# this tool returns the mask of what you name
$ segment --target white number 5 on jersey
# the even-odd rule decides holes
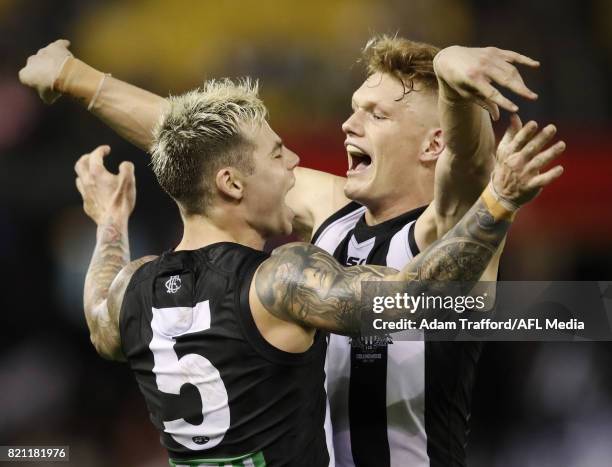
[[[199,425],[190,424],[183,419],[164,421],[164,431],[180,444],[192,450],[206,450],[218,445],[222,440],[230,424],[230,415],[228,403],[228,394],[219,372],[208,359],[198,354],[188,354],[179,359],[174,349],[175,338],[181,335],[202,331],[210,328],[210,315],[209,300],[199,303],[194,307],[153,308],[153,318],[151,324],[153,332],[153,338],[149,346],[154,356],[154,365],[153,369],[160,392],[179,395],[182,384],[190,383],[198,389],[202,402],[203,422]]]

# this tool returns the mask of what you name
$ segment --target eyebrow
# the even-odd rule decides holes
[[[373,101],[367,100],[363,102],[363,105],[359,106],[353,98],[350,103],[354,112],[356,108],[362,108],[367,111],[378,110],[385,114],[390,114],[391,112],[379,103]]]
[[[283,143],[282,140],[277,140],[272,150],[268,155],[270,156],[277,152],[277,151],[283,147]]]

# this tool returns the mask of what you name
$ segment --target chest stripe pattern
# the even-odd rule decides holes
[[[340,467],[367,466],[378,467],[402,465],[429,466],[422,402],[424,387],[424,343],[410,341],[390,343],[390,338],[369,338],[353,339],[333,335],[328,353],[329,376],[328,391],[331,405],[336,463]],[[423,212],[424,208],[412,211],[388,222],[370,228],[365,224],[363,208],[358,209],[353,205],[353,211],[342,210],[332,216],[313,238],[313,242],[335,256],[343,265],[370,264],[382,265],[400,269],[419,252],[414,239],[414,227],[416,219]],[[389,353],[412,356],[411,373],[420,373],[416,379],[411,375],[394,375],[387,370],[396,371],[398,356]],[[412,379],[415,383],[411,390],[415,400],[405,400],[405,395],[401,390],[403,379]],[[390,403],[397,406],[405,406],[398,410],[412,420],[398,422],[389,407]],[[411,443],[406,443],[404,426],[410,426],[414,436]],[[411,402],[415,402],[419,408],[411,411]]]

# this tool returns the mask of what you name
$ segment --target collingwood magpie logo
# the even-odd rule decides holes
[[[179,275],[173,275],[175,276],[171,276],[165,283],[165,286],[167,290],[167,293],[172,294],[176,293],[181,287],[182,283]]]
[[[384,347],[388,345],[393,343],[393,338],[388,334],[381,336],[369,336],[365,337],[363,336],[355,338],[350,338],[349,343],[351,347],[364,351],[369,351],[373,350],[377,348]]]

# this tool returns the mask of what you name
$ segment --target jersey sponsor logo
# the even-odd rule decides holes
[[[347,247],[345,264],[348,266],[360,265],[365,264],[376,242],[376,237],[372,237],[362,242],[358,242],[356,236],[352,235],[348,243]]]
[[[346,260],[346,265],[349,266],[361,265],[365,264],[366,260],[366,258],[361,258],[352,256],[348,256]]]
[[[176,275],[172,276],[165,282],[166,290],[168,294],[173,294],[177,292],[181,287],[182,283],[179,275]]]

